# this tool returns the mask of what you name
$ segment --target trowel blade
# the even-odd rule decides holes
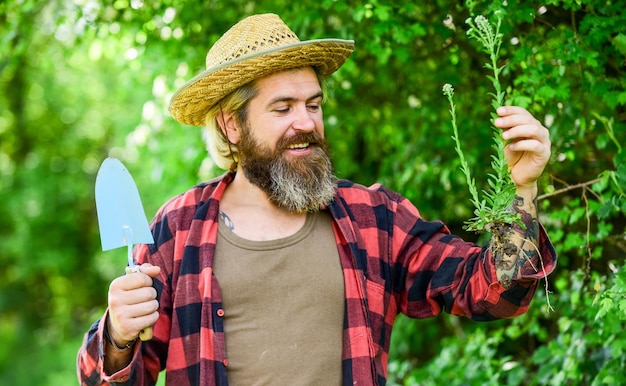
[[[117,158],[106,158],[101,166],[96,177],[95,194],[97,213],[103,251],[133,244],[153,244],[154,242],[135,182],[127,169]]]

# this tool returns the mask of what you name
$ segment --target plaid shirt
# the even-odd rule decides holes
[[[512,317],[525,312],[544,273],[536,271],[528,264],[522,268],[523,278],[506,291],[496,278],[495,269],[487,248],[481,248],[452,235],[443,223],[425,221],[407,199],[377,184],[368,188],[344,180],[340,181],[336,197],[328,208],[334,218],[333,227],[344,275],[346,300],[343,345],[343,385],[382,385],[386,383],[388,354],[393,322],[399,312],[415,318],[433,317],[443,311],[481,321]],[[161,267],[161,274],[153,280],[160,304],[160,316],[154,327],[154,339],[135,345],[133,359],[129,366],[110,376],[103,373],[103,323],[96,322],[87,333],[78,356],[78,375],[82,385],[95,385],[120,382],[135,385],[154,385],[161,369],[166,369],[166,383],[174,385],[227,385],[227,354],[225,350],[223,314],[220,289],[212,268],[218,224],[219,201],[234,174],[226,175],[193,188],[165,204],[152,222],[155,244],[138,246],[135,254],[138,264],[148,262]],[[546,273],[550,273],[556,265],[556,254],[543,228],[541,228],[539,247]]]

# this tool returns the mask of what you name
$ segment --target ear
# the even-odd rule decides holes
[[[229,142],[233,144],[237,144],[241,137],[241,131],[234,113],[229,111],[224,112],[217,112],[217,120],[219,125],[222,132]]]

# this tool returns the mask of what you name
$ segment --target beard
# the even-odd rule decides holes
[[[301,133],[289,138],[282,138],[277,144],[275,150],[271,150],[268,146],[260,145],[251,133],[250,127],[246,124],[243,129],[242,136],[239,145],[239,158],[244,174],[250,182],[257,186],[266,193],[270,201],[277,206],[294,213],[314,212],[329,205],[335,194],[337,185],[328,151],[328,145],[325,139],[315,132],[307,133]],[[312,152],[308,155],[289,157],[284,152],[290,144],[295,144],[308,142]]]

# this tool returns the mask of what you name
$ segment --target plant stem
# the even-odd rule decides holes
[[[475,182],[471,176],[471,172],[461,147],[456,118],[456,106],[453,99],[454,90],[450,84],[443,85],[443,91],[449,102],[450,108],[451,121],[453,129],[453,135],[452,137],[455,142],[455,150],[459,157],[461,164],[461,169],[464,174],[471,196],[472,196],[471,201],[478,210],[481,206],[481,204]]]

